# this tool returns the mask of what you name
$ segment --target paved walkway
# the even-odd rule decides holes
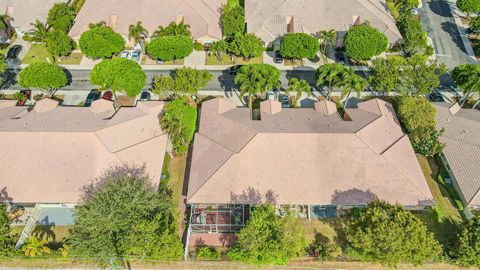
[[[204,69],[205,67],[205,61],[206,55],[205,51],[196,51],[194,50],[191,54],[184,59],[184,66],[190,67],[198,69]]]

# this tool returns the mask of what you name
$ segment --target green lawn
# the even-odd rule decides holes
[[[31,234],[31,236],[35,236],[40,239],[44,239],[48,241],[48,245],[52,248],[55,249],[59,248],[63,244],[63,240],[69,236],[69,230],[72,226],[66,226],[44,225],[36,225]],[[25,226],[12,226],[11,231],[13,235],[19,235],[23,230]]]
[[[176,155],[171,158],[169,165],[169,172],[170,176],[169,185],[172,190],[173,194],[173,200],[177,206],[181,199],[184,176],[186,165],[186,155]]]
[[[224,55],[221,61],[213,54],[207,55],[209,54],[206,55],[205,64],[208,65],[232,65],[236,64],[243,65],[248,64],[263,63],[263,55],[249,59],[250,60],[246,61],[242,58],[235,58],[235,63],[231,61],[230,56],[228,55]]]
[[[53,59],[50,53],[46,49],[46,47],[42,44],[32,44],[22,61],[22,64],[30,64],[34,62],[46,62],[47,58]],[[60,64],[71,65],[80,64],[83,54],[79,53],[73,53],[68,56],[64,56],[60,57],[56,60],[56,64]]]

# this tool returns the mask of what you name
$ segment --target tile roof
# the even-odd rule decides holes
[[[146,165],[146,171],[155,183],[159,182],[167,140],[167,135],[161,132],[158,115],[163,107],[162,102],[144,102],[138,107],[120,108],[113,118],[109,119],[104,118],[107,112],[94,114],[89,108],[75,107],[59,107],[43,112],[38,112],[34,109],[17,119],[11,117],[17,114],[10,109],[25,107],[0,107],[0,147],[2,151],[0,158],[0,189],[5,187],[8,194],[16,203],[75,203],[79,198],[81,187],[92,182],[103,170],[114,164]],[[92,103],[94,107],[104,101],[99,100]],[[48,100],[40,103],[49,104]]]
[[[316,0],[250,0],[245,2],[246,23],[248,32],[254,33],[266,42],[270,42],[283,35],[287,32],[287,18],[293,17],[294,31],[314,34],[321,30],[333,29],[340,33],[339,37],[353,25],[354,21],[359,18],[361,23],[367,21],[373,26],[386,35],[391,44],[402,38],[395,24],[395,21],[389,13],[385,1],[381,0],[324,0],[320,1]]]
[[[392,202],[412,206],[434,204],[433,199],[408,138],[403,134],[390,104],[376,99],[364,102],[359,108],[346,109],[353,121],[344,121],[338,113],[326,115],[312,108],[284,109],[274,114],[262,114],[262,120],[250,120],[250,111],[245,108],[234,108],[219,114],[217,105],[226,101],[218,98],[202,103],[199,132],[195,135],[187,198],[188,203],[257,203],[261,200],[272,200],[280,204],[363,204],[375,198],[379,198]]]
[[[50,8],[56,3],[68,2],[66,0],[0,0],[0,14],[10,14],[13,19],[11,22],[12,27],[17,28],[24,32],[28,32],[33,28],[31,24],[37,19],[43,22],[46,22]]]
[[[467,205],[471,205],[480,206],[480,175],[479,171],[480,165],[480,111],[469,109],[454,110],[453,112],[457,111],[453,116],[450,110],[449,104],[441,103],[435,103],[437,111],[436,118],[438,129],[445,128],[445,133],[440,138],[441,141],[446,143],[443,153],[452,171],[460,189],[459,191],[465,199]]]
[[[219,24],[220,14],[218,10],[227,0],[138,0],[134,1],[126,0],[87,0],[80,11],[70,32],[70,36],[77,38],[84,32],[88,30],[90,23],[96,23],[103,21],[108,24],[112,15],[116,17],[116,31],[127,38],[129,25],[134,24],[138,21],[142,21],[142,25],[147,29],[151,36],[160,25],[165,26],[172,22],[177,21],[177,17],[183,17],[185,23],[190,25],[190,31],[195,39],[207,36],[212,38],[219,39],[223,36]]]

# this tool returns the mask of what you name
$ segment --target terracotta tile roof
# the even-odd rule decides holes
[[[395,21],[388,11],[385,1],[381,0],[324,0],[320,1],[316,0],[250,0],[245,2],[246,23],[248,32],[254,33],[266,42],[270,42],[287,33],[287,18],[292,18],[293,22],[294,32],[301,32],[314,34],[321,30],[333,29],[339,32],[339,39],[359,18],[360,22],[368,21],[373,26],[385,34],[391,43],[394,43],[402,37],[395,24]]]
[[[219,39],[223,36],[219,24],[220,14],[218,10],[226,0],[139,0],[135,1],[125,0],[87,0],[80,11],[70,32],[70,36],[78,39],[83,32],[87,31],[90,23],[96,23],[103,21],[108,24],[112,15],[116,16],[115,30],[126,38],[128,34],[129,25],[134,24],[138,21],[142,21],[142,25],[147,29],[151,36],[160,25],[165,26],[171,22],[175,22],[178,17],[183,17],[185,23],[190,25],[190,31],[195,39],[207,36],[212,38]]]
[[[439,138],[441,141],[446,143],[443,153],[446,158],[460,189],[459,192],[467,205],[476,206],[480,206],[480,175],[479,171],[480,165],[480,111],[470,109],[450,110],[448,104],[442,103],[436,103],[437,115],[436,113],[437,129],[445,128],[445,134]],[[456,111],[455,115],[451,114]]]
[[[433,199],[408,139],[401,131],[391,105],[382,101],[374,100],[366,101],[362,108],[377,108],[378,114],[360,109],[347,109],[354,121],[343,121],[338,114],[326,115],[313,109],[284,109],[273,115],[262,115],[262,121],[249,121],[249,110],[244,108],[231,109],[219,115],[214,104],[219,104],[219,98],[203,103],[201,112],[200,129],[196,135],[193,150],[187,199],[189,203],[255,203],[272,200],[280,204],[364,204],[376,198],[409,206],[433,205]],[[217,139],[226,137],[234,141],[241,141],[242,149],[234,151],[225,145],[223,141]],[[242,134],[228,130],[232,126],[248,127],[252,132],[246,139]],[[216,122],[214,141],[209,134],[210,122]],[[374,137],[375,128],[380,137]],[[222,128],[224,120],[229,124]],[[366,133],[365,128],[372,129]],[[374,142],[381,139],[382,143]]]
[[[114,164],[133,164],[146,166],[146,171],[152,178],[154,182],[159,182],[167,140],[167,136],[160,129],[158,115],[164,105],[154,102],[155,106],[141,105],[150,108],[149,113],[139,108],[121,108],[110,121],[104,118],[104,113],[93,113],[89,108],[75,107],[57,107],[52,110],[38,113],[34,109],[19,119],[2,116],[10,114],[13,107],[0,108],[0,147],[2,151],[0,158],[0,188],[6,187],[7,193],[16,203],[75,203],[79,198],[80,188],[94,180],[103,170]]]

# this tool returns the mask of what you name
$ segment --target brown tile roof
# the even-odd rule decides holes
[[[88,108],[76,107],[57,107],[52,110],[40,113],[33,110],[18,119],[8,117],[13,107],[0,108],[0,147],[2,151],[0,158],[0,188],[6,187],[7,193],[16,203],[75,203],[79,198],[80,188],[89,183],[105,169],[114,164],[146,165],[146,171],[157,184],[160,178],[167,138],[160,129],[158,115],[164,104],[159,102],[147,102],[135,108],[121,108],[112,119],[105,119],[102,112],[96,114]],[[104,101],[98,100],[91,105],[95,107]],[[46,100],[45,104],[52,104]]]
[[[385,34],[391,43],[394,43],[402,37],[395,24],[395,21],[388,11],[385,1],[381,0],[324,0],[320,1],[316,0],[249,0],[245,2],[246,23],[248,32],[254,33],[266,42],[270,42],[283,35],[287,32],[287,17],[293,17],[293,21],[294,31],[314,34],[321,30],[326,30],[333,29],[337,31],[342,35],[353,25],[354,21],[359,18],[361,22],[368,21],[373,26]]]
[[[480,175],[479,171],[480,165],[480,111],[470,109],[452,110],[456,114],[454,116],[446,103],[436,103],[437,115],[436,113],[437,129],[445,128],[445,134],[439,138],[441,141],[446,143],[443,153],[446,158],[460,189],[459,191],[467,204],[467,205],[480,206]]]
[[[127,38],[129,25],[134,24],[138,21],[142,21],[142,25],[147,29],[151,36],[160,25],[165,26],[171,22],[175,22],[178,17],[183,17],[185,23],[190,25],[190,31],[195,39],[207,36],[217,39],[222,38],[222,33],[219,24],[220,14],[218,10],[226,0],[138,0],[134,1],[126,0],[87,0],[80,11],[70,32],[70,36],[77,38],[84,32],[87,31],[90,23],[97,23],[101,21],[109,23],[111,15],[115,15],[117,19],[115,30]]]
[[[225,101],[219,98],[203,103],[201,112],[200,129],[195,137],[187,198],[189,203],[257,203],[261,201],[272,200],[280,204],[363,204],[375,198],[379,198],[395,203],[411,206],[433,204],[433,199],[408,139],[402,132],[391,105],[379,100],[366,101],[360,108],[347,110],[354,121],[344,121],[336,114],[326,115],[312,109],[284,109],[273,115],[264,114],[261,121],[250,121],[248,109],[238,107],[218,114],[217,104]],[[248,130],[248,133],[235,132],[240,129]],[[378,137],[374,136],[376,130]]]

